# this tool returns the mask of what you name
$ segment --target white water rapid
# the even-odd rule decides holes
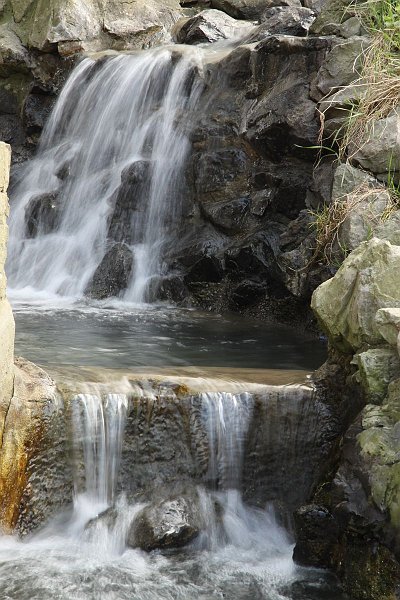
[[[163,269],[163,254],[171,241],[171,233],[181,209],[180,199],[182,188],[181,173],[189,147],[188,133],[202,85],[197,73],[201,68],[201,50],[182,46],[182,49],[160,48],[138,53],[83,60],[72,73],[61,94],[43,133],[37,155],[19,171],[11,196],[10,236],[7,267],[10,289],[15,290],[40,291],[50,295],[82,297],[96,269],[107,252],[110,242],[126,242],[133,254],[133,269],[125,294],[125,300],[140,303],[147,299],[149,289]],[[116,192],[121,185],[121,177],[130,178],[131,190],[126,197]]]

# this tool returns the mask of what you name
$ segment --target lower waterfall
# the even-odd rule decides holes
[[[201,484],[197,489],[198,501],[207,524],[203,531],[187,548],[165,553],[154,552],[147,554],[126,545],[127,531],[144,505],[131,502],[117,484],[120,454],[123,450],[124,422],[133,405],[125,394],[92,393],[76,395],[72,403],[72,439],[75,480],[75,499],[72,513],[61,513],[40,531],[20,541],[11,536],[0,537],[0,594],[2,598],[25,600],[36,598],[43,600],[68,600],[75,598],[82,600],[196,600],[229,598],[233,600],[313,600],[317,599],[344,600],[340,594],[331,595],[324,578],[317,572],[295,567],[292,561],[292,545],[285,530],[277,523],[271,510],[247,506],[240,497],[240,476],[244,442],[252,412],[253,400],[251,394],[204,393],[199,395],[201,414],[209,445],[209,469],[206,477],[212,489]]]

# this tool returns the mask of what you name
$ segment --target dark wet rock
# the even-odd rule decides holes
[[[85,290],[85,294],[91,298],[102,299],[112,296],[117,296],[126,289],[130,280],[133,267],[133,257],[132,252],[126,244],[122,243],[116,243],[107,252],[95,272],[91,281]]]
[[[55,100],[54,96],[42,93],[32,93],[25,99],[24,112],[24,124],[29,134],[40,133],[45,125],[53,107]]]
[[[266,289],[265,285],[257,282],[251,281],[244,281],[232,290],[230,300],[232,308],[240,307],[241,308],[251,306],[257,303],[266,293]]]
[[[85,527],[85,531],[89,532],[94,531],[100,527],[103,527],[111,531],[115,526],[118,516],[118,512],[114,507],[110,507],[99,514],[95,517],[89,520]]]
[[[223,275],[223,271],[221,263],[216,257],[212,257],[204,256],[193,265],[183,279],[188,286],[194,283],[211,282],[218,282],[222,280]]]
[[[223,39],[228,39],[237,36],[243,35],[249,28],[249,23],[239,21],[218,10],[211,9],[203,11],[180,24],[178,23],[175,33],[176,39],[178,43],[192,44],[209,42],[210,43]]]
[[[311,9],[294,6],[274,6],[266,10],[262,16],[262,23],[249,37],[247,41],[251,43],[253,41],[258,41],[270,35],[279,34],[298,36],[306,36],[311,25],[315,18],[315,14]]]
[[[202,204],[202,214],[216,227],[227,233],[239,233],[243,228],[244,221],[249,211],[250,199],[245,197],[233,200],[207,204]]]
[[[132,547],[138,547],[146,551],[151,551],[157,549],[179,548],[189,543],[200,533],[202,525],[197,499],[193,495],[188,497],[177,497],[150,504],[140,511],[134,520],[129,531],[127,543]]]
[[[28,204],[25,210],[26,236],[31,238],[36,237],[39,233],[43,234],[50,233],[55,230],[61,217],[61,208],[59,200],[58,192],[52,192],[32,198]]]
[[[174,302],[172,303],[183,304],[185,300],[188,296],[188,290],[185,284],[182,279],[181,275],[172,274],[168,277],[163,278],[159,285],[157,296],[159,300]]]
[[[145,208],[140,204],[146,202],[146,194],[149,188],[149,175],[150,165],[149,161],[141,160],[133,163],[123,170],[121,176],[121,183],[116,193],[114,198],[110,201],[113,207],[113,211],[111,216],[108,235],[113,240],[119,242],[125,242],[129,244],[140,241],[140,238],[143,233],[140,229],[140,222],[136,231],[133,231],[131,226],[134,213],[139,212]]]
[[[238,19],[261,20],[266,9],[279,5],[292,6],[300,6],[300,2],[296,0],[211,0],[212,7],[223,11],[234,18]]]
[[[305,565],[310,565],[323,568],[330,567],[331,556],[334,546],[338,542],[339,528],[338,524],[326,507],[312,504],[303,506],[295,512],[294,517],[296,536],[297,541],[293,556],[295,562]]]
[[[237,280],[251,276],[259,277],[264,279],[275,267],[275,260],[274,247],[267,240],[260,239],[236,249],[227,251],[225,255],[225,269],[232,279]]]

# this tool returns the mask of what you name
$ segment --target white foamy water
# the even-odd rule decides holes
[[[202,67],[202,50],[184,47],[180,49],[164,48],[128,55],[120,55],[96,61],[86,57],[71,75],[59,98],[43,133],[37,155],[20,170],[11,197],[10,238],[7,268],[10,288],[20,291],[24,289],[71,297],[81,297],[107,250],[110,240],[127,243],[133,252],[134,260],[133,273],[124,296],[126,300],[136,302],[145,300],[152,282],[156,281],[163,269],[163,255],[174,238],[173,231],[181,210],[181,173],[189,148],[188,134],[202,86],[201,78],[197,76]],[[111,234],[110,226],[122,173],[133,166],[137,185],[123,202],[122,213]],[[34,212],[34,231],[26,227],[26,215],[40,198],[51,193],[45,203],[48,216]]]

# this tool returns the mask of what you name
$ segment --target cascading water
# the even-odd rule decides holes
[[[224,489],[240,489],[244,447],[245,440],[250,422],[254,402],[252,395],[247,393],[237,394],[218,392],[201,394],[203,420],[206,426],[209,443],[209,458],[208,479],[215,488]]]
[[[83,504],[88,504],[95,513],[104,510],[115,501],[115,496],[128,401],[127,396],[123,394],[107,394],[104,399],[98,394],[78,394],[73,401],[73,420],[74,442],[78,455],[82,450],[84,467],[83,482],[78,471],[75,483],[75,511],[79,512]]]
[[[11,289],[39,290],[48,294],[76,297],[83,295],[96,269],[112,244],[118,242],[126,244],[133,257],[130,277],[126,283],[125,299],[135,302],[144,301],[162,270],[163,255],[171,242],[170,235],[181,209],[180,197],[182,190],[181,174],[189,146],[187,133],[202,86],[198,73],[201,68],[201,50],[183,47],[179,49],[160,48],[135,54],[104,57],[96,61],[89,58],[84,59],[72,73],[59,98],[42,136],[37,156],[20,170],[12,192],[8,262],[8,276]],[[123,190],[124,180],[130,180],[129,191]]]

